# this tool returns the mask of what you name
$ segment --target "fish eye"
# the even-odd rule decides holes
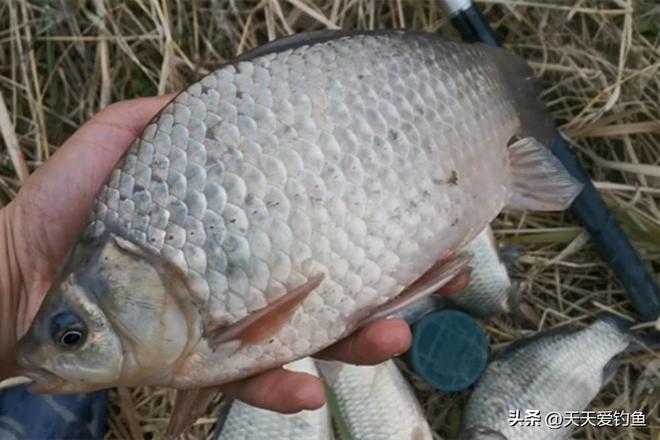
[[[86,328],[84,322],[74,313],[66,311],[57,314],[51,319],[50,326],[50,335],[54,342],[59,345],[66,348],[73,348],[78,346],[83,343],[86,335]]]
[[[75,346],[80,342],[83,336],[82,332],[78,330],[68,330],[61,336],[59,342],[63,345],[70,347]]]

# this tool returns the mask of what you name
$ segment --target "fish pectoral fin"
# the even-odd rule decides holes
[[[278,332],[291,317],[296,309],[311,292],[318,287],[324,278],[322,274],[313,277],[303,284],[293,289],[272,303],[229,326],[215,329],[208,332],[206,336],[211,347],[216,347],[227,342],[237,340],[242,344],[257,344],[267,340]]]
[[[526,209],[542,211],[553,211],[566,209],[581,192],[583,185],[570,175],[561,163],[551,152],[548,148],[532,137],[525,137],[514,142],[509,148],[509,155],[512,178],[511,190],[507,206],[516,209]]]
[[[173,439],[181,435],[187,429],[194,424],[197,419],[202,416],[211,402],[220,391],[220,386],[214,386],[210,387],[184,390],[177,390],[173,411],[168,424],[165,435],[165,439]]]
[[[471,257],[469,254],[462,253],[440,261],[435,264],[420,277],[401,292],[397,297],[382,305],[373,313],[367,318],[360,323],[360,327],[364,325],[379,319],[386,318],[403,309],[444,287],[463,274],[469,271],[469,264]]]

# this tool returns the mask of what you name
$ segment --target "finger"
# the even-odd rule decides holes
[[[470,281],[470,276],[468,272],[464,272],[459,275],[444,286],[435,293],[436,295],[449,296],[455,295],[468,286]]]
[[[412,336],[408,325],[402,320],[391,319],[375,321],[360,329],[349,337],[338,342],[319,353],[317,357],[324,359],[337,360],[348,363],[363,365],[373,365],[383,362],[408,350],[411,344]]]
[[[223,385],[222,390],[227,396],[238,399],[250,405],[282,413],[294,413],[303,410],[312,410],[320,408],[325,402],[325,392],[323,384],[318,378],[308,374],[288,371],[280,367],[249,378]]]

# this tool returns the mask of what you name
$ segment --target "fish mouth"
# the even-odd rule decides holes
[[[17,361],[19,368],[19,373],[24,376],[30,379],[32,382],[28,387],[28,391],[43,394],[51,393],[65,382],[63,379],[50,371],[36,364],[30,356],[28,356],[24,346],[19,343],[19,346],[17,352]]]
[[[65,381],[61,378],[50,372],[42,368],[41,368],[24,373],[26,376],[33,381],[28,387],[28,391],[41,394],[46,394],[54,392],[56,389],[61,388]]]

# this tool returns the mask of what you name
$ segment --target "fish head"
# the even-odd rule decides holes
[[[23,373],[35,380],[30,389],[36,392],[53,394],[66,393],[81,393],[114,386],[136,386],[162,381],[171,373],[191,342],[189,338],[195,332],[190,320],[191,308],[183,301],[177,300],[185,289],[185,278],[176,270],[163,263],[131,242],[107,233],[102,239],[88,242],[79,241],[70,254],[61,273],[51,287],[28,332],[18,343],[17,358]]]

